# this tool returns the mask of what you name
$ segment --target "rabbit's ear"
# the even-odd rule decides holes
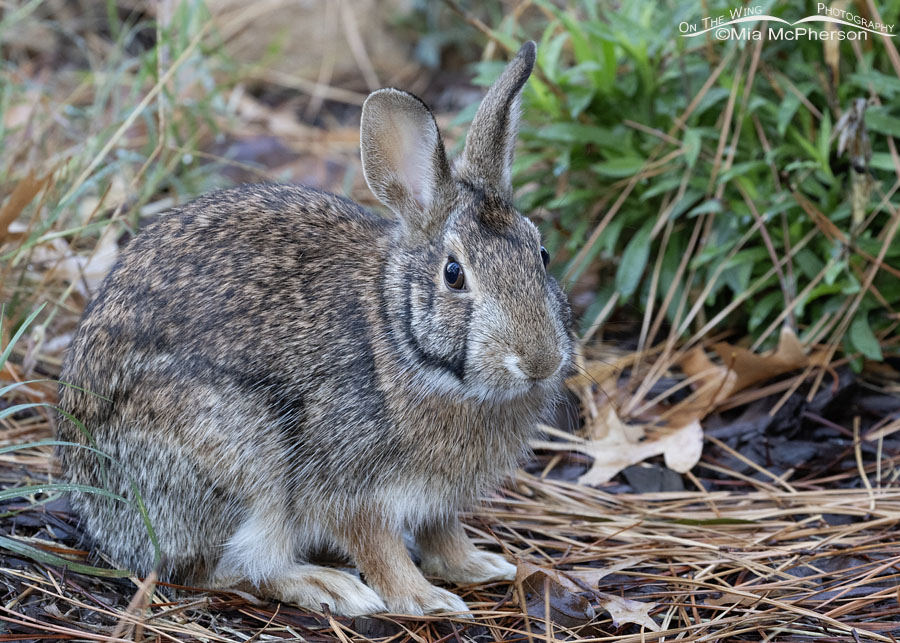
[[[411,94],[395,89],[383,89],[371,93],[363,105],[361,123],[361,151],[363,171],[367,184],[379,201],[393,211],[411,229],[426,230],[434,221],[437,211],[432,208],[450,185],[450,172],[442,140],[432,113],[423,102]]]
[[[510,171],[518,128],[521,92],[534,66],[536,47],[535,42],[527,41],[489,90],[481,103],[467,135],[464,151],[456,167],[459,177],[465,181],[494,188],[509,199],[512,194]]]

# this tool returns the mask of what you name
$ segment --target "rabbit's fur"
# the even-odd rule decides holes
[[[423,573],[459,584],[514,578],[515,567],[499,555],[475,549],[455,515],[515,469],[540,416],[549,408],[571,363],[573,344],[566,296],[543,268],[539,231],[512,208],[509,170],[516,133],[519,95],[534,63],[535,45],[527,42],[487,94],[472,125],[463,155],[451,170],[432,113],[414,96],[391,88],[373,93],[364,104],[361,131],[364,172],[371,189],[397,218],[379,217],[340,197],[296,186],[253,185],[211,194],[170,212],[131,241],[85,312],[60,379],[100,396],[61,386],[60,408],[85,423],[92,439],[63,417],[60,438],[95,446],[120,464],[105,464],[91,449],[66,447],[59,453],[69,481],[108,488],[134,501],[133,480],[158,538],[161,577],[179,583],[246,587],[261,594],[317,610],[325,603],[336,613],[466,611],[463,600],[427,582],[406,551],[404,532],[416,539]],[[94,542],[128,568],[145,575],[157,564],[147,528],[137,510],[101,495],[74,494],[73,502]],[[350,556],[365,579],[305,562],[310,551],[333,549]],[[455,292],[444,280],[449,256],[463,267],[466,288]]]

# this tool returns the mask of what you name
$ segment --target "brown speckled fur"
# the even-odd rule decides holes
[[[324,602],[339,614],[363,614],[386,609],[411,613],[466,609],[456,595],[428,584],[404,548],[404,532],[416,538],[425,572],[459,584],[512,577],[514,568],[497,555],[473,548],[455,515],[508,475],[523,455],[539,415],[547,410],[571,361],[572,339],[566,298],[541,263],[539,232],[510,206],[509,168],[516,130],[518,96],[534,62],[534,44],[528,42],[488,93],[471,128],[465,153],[451,171],[431,113],[417,98],[396,90],[375,91],[364,107],[362,130],[363,161],[368,185],[397,218],[379,217],[342,198],[297,186],[253,185],[208,195],[170,212],[133,239],[87,309],[63,367],[62,380],[105,397],[60,387],[60,407],[84,422],[97,446],[120,464],[103,467],[88,449],[62,448],[59,455],[69,480],[104,487],[132,499],[132,479],[145,503],[163,554],[161,577],[178,582],[252,587],[262,594],[316,609]],[[137,511],[98,495],[76,494],[72,500],[94,542],[121,563],[144,575],[154,567],[154,550]],[[309,552],[326,546],[350,555],[368,584],[348,574],[304,563]],[[467,288],[453,292],[443,279],[449,256],[463,266]],[[88,445],[89,441],[71,422],[60,421],[60,438]]]

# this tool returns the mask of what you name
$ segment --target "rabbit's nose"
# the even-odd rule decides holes
[[[542,351],[531,351],[523,355],[517,356],[517,369],[527,378],[534,380],[541,380],[549,378],[556,373],[562,361],[562,357],[556,350],[544,350]]]

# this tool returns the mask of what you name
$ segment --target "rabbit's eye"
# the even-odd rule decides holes
[[[542,262],[545,268],[549,265],[550,257],[549,252],[548,252],[545,247],[541,246],[540,251]]]
[[[444,270],[445,280],[449,288],[456,290],[462,290],[465,284],[465,279],[462,267],[453,258],[449,258]]]

